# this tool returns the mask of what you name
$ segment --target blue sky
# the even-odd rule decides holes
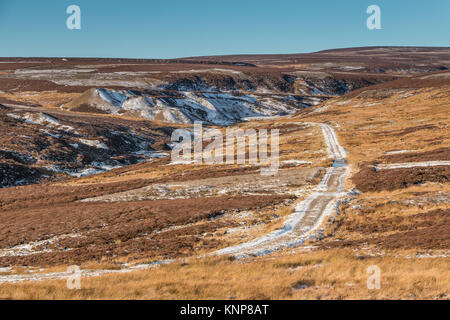
[[[311,52],[325,49],[362,46],[385,45],[450,46],[450,0],[445,0],[297,0],[279,0],[275,1],[253,0],[167,0],[163,1],[143,0],[117,1],[113,0],[0,0],[0,56],[85,57],[164,58],[226,54]],[[82,30],[68,30],[66,26],[66,8],[73,3],[80,6],[82,14]],[[381,7],[382,30],[368,30],[366,26],[366,8],[373,3]]]

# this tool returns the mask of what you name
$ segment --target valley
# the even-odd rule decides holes
[[[0,298],[105,299],[317,299],[449,299],[450,274],[448,267],[450,239],[450,127],[450,48],[395,47],[368,47],[330,50],[307,54],[194,57],[168,60],[49,58],[0,58]],[[173,163],[170,156],[173,148],[172,133],[179,128],[193,133],[194,123],[200,121],[207,128],[224,132],[228,129],[279,130],[279,169],[274,175],[261,175],[261,163]],[[82,269],[82,290],[66,289],[67,267],[75,264]],[[366,288],[367,267],[375,265],[381,269],[382,285],[379,291]],[[235,152],[249,158],[249,146]]]

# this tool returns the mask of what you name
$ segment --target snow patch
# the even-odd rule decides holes
[[[376,170],[383,170],[394,169],[407,168],[422,167],[443,166],[450,166],[450,161],[428,161],[424,162],[419,162],[401,163],[381,164],[377,164],[375,167]]]
[[[108,147],[103,143],[98,140],[97,140],[79,139],[80,142],[86,145],[97,148],[108,150]]]

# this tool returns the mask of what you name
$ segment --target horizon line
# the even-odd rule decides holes
[[[315,51],[305,52],[272,53],[242,53],[220,54],[193,56],[183,56],[171,58],[157,58],[129,57],[116,57],[108,56],[110,57],[102,56],[104,57],[94,56],[30,56],[2,56],[0,53],[0,59],[9,59],[7,58],[16,59],[112,59],[135,60],[181,60],[197,58],[216,57],[250,56],[291,55],[313,54],[317,53],[350,49],[387,48],[406,48],[429,49],[450,49],[450,46],[425,46],[421,45],[417,46],[411,45],[398,46],[386,45],[387,46],[379,45],[374,46],[368,46],[346,47],[332,48]]]

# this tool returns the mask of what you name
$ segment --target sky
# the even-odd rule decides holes
[[[144,0],[0,0],[0,57],[111,57],[134,58],[168,58],[231,54],[303,53],[336,48],[385,45],[396,46],[450,46],[450,0],[280,0],[273,1],[257,0],[166,0],[162,1]],[[65,11],[69,5],[78,5],[81,10],[81,30],[69,30],[65,24],[69,16]],[[369,15],[365,12],[369,5],[378,5],[381,10],[381,30],[369,30],[365,24]]]

